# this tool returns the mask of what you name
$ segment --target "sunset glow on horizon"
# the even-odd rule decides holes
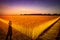
[[[12,2],[8,1],[2,2],[1,5],[2,8],[0,9],[2,12],[1,11],[2,15],[7,15],[14,14],[12,15],[17,14],[17,15],[22,14],[38,14],[36,13],[40,14],[40,13],[42,14],[47,13],[45,14],[49,13],[52,14],[56,13],[59,14],[60,13],[59,9],[60,10],[59,6],[60,8],[59,3],[60,5],[59,1],[51,1],[53,0],[49,1],[37,1],[39,0],[35,1],[31,1],[33,0],[27,1],[19,1],[15,0],[17,1],[10,1]]]

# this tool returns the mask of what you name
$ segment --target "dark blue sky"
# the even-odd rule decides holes
[[[15,5],[23,5],[30,6],[28,5],[32,6],[33,5],[37,6],[41,7],[39,6],[50,7],[54,7],[54,6],[58,8],[60,7],[60,0],[0,0],[0,5],[2,2],[2,4]]]
[[[56,9],[58,13],[60,9],[60,0],[0,0],[0,4],[5,5],[7,4],[9,6],[15,6],[13,7],[20,6],[29,7],[33,8],[36,7],[37,9],[41,9],[41,7],[43,11],[45,9],[48,10],[55,10],[56,12]],[[44,8],[44,9],[43,9],[43,8]]]
[[[0,0],[0,3],[6,4],[4,3],[8,4],[12,4],[14,3],[17,4],[15,3],[24,4],[39,4],[37,5],[42,4],[53,5],[58,5],[59,7],[60,3],[60,0]]]

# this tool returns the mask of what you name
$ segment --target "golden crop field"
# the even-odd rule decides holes
[[[31,39],[36,39],[46,29],[56,21],[59,19],[59,16],[38,16],[38,15],[27,15],[27,16],[26,15],[20,15],[20,16],[0,16],[0,29],[2,29],[2,30],[4,33],[3,33],[4,35],[3,36],[4,36],[4,39],[1,40],[4,40],[8,30],[8,26],[9,24],[8,23],[9,21],[12,21],[12,28],[13,28],[13,38],[12,38],[13,40],[31,40]],[[53,28],[51,28],[52,31],[53,29],[58,29],[60,27],[59,23],[60,24],[60,21],[59,22],[57,22],[56,26],[52,26]],[[44,40],[44,36],[46,37],[45,35],[42,36],[43,39]],[[57,32],[55,32],[57,36],[58,31]],[[1,39],[2,35],[0,36],[0,39]],[[48,34],[51,32],[48,32]],[[47,33],[46,34],[47,35]],[[53,34],[53,33],[52,33]],[[50,34],[51,35],[51,34]],[[54,36],[53,37],[54,37]],[[51,37],[50,37],[51,38]],[[47,39],[46,40],[47,40]]]

